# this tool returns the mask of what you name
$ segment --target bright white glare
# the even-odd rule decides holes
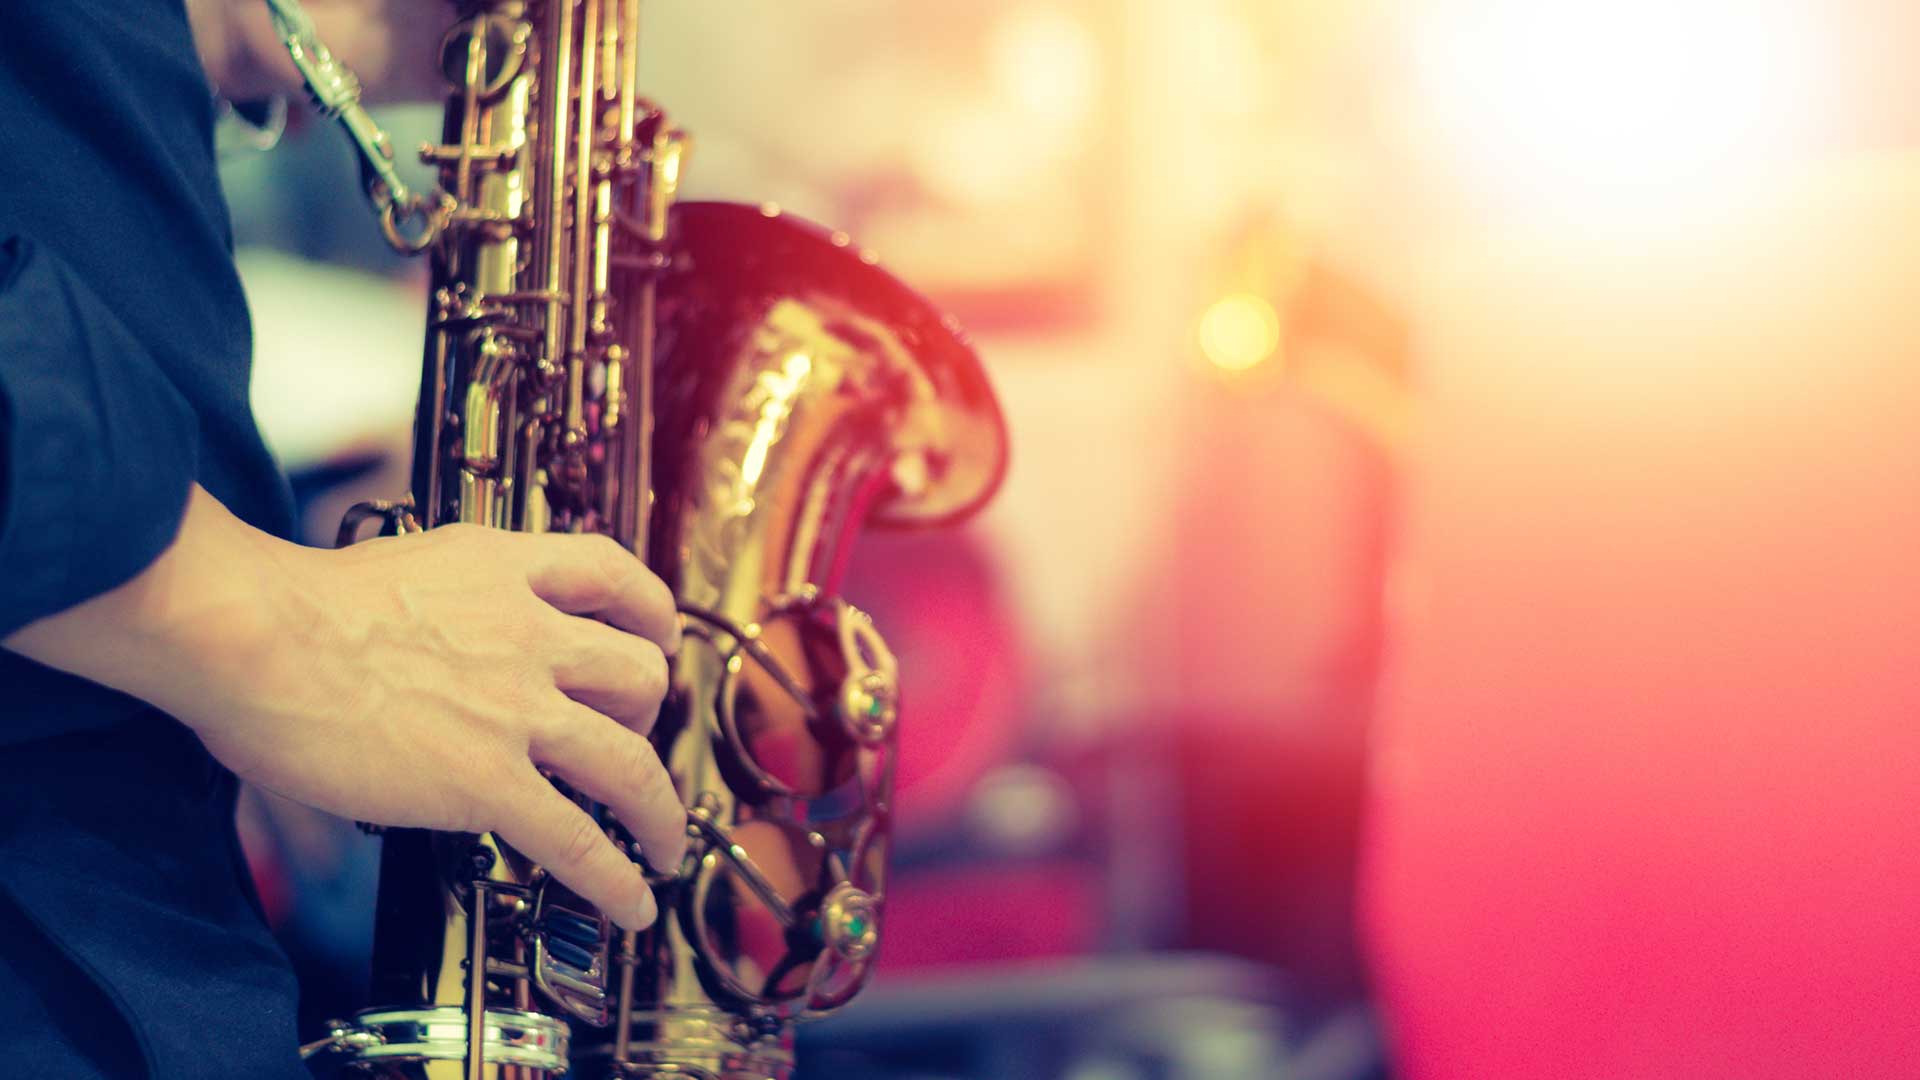
[[[1822,5],[1781,0],[1497,0],[1492,4],[1438,5],[1445,12],[1419,29],[1414,52],[1421,106],[1444,154],[1507,197],[1558,201],[1568,196],[1627,196],[1633,204],[1715,185],[1778,161],[1811,135],[1832,76],[1824,69]]]

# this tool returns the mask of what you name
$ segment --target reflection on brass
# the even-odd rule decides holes
[[[852,535],[865,521],[924,526],[963,518],[989,498],[1006,467],[1004,424],[977,359],[954,325],[839,235],[762,207],[675,201],[689,140],[637,92],[639,0],[468,0],[440,55],[450,89],[442,140],[421,152],[439,171],[440,192],[380,206],[396,248],[428,250],[433,273],[410,499],[355,509],[342,542],[370,517],[401,533],[458,521],[526,531],[602,532],[623,542],[675,589],[688,630],[653,740],[687,807],[691,852],[682,867],[649,867],[663,915],[648,933],[628,935],[497,837],[386,831],[372,981],[381,1007],[339,1024],[308,1053],[345,1070],[433,1080],[667,1076],[763,1080],[790,1075],[793,1023],[846,1002],[867,980],[882,935],[895,735],[901,710],[897,664],[870,619],[835,595]],[[419,230],[396,235],[394,214],[435,206]],[[629,851],[632,839],[596,804],[579,799]],[[355,143],[385,145],[360,114]]]

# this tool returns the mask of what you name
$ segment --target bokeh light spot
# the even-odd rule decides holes
[[[1198,331],[1199,344],[1204,357],[1215,366],[1226,371],[1246,371],[1273,356],[1279,348],[1281,337],[1281,320],[1274,306],[1264,298],[1251,293],[1239,292],[1222,297],[1209,306],[1200,319]]]

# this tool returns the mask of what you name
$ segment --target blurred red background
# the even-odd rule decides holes
[[[651,88],[696,134],[690,194],[780,203],[851,232],[968,323],[1000,389],[1014,435],[1014,472],[990,514],[958,535],[867,538],[847,590],[885,626],[907,671],[901,852],[880,988],[952,979],[1043,981],[1077,961],[1170,963],[1194,951],[1248,963],[1287,987],[1271,1077],[1384,1076],[1363,1051],[1315,1058],[1315,1019],[1362,1017],[1348,1045],[1383,1046],[1408,1080],[1893,1080],[1920,1075],[1920,826],[1913,825],[1920,768],[1920,498],[1920,93],[1910,55],[1920,16],[1884,1],[1283,0],[1004,0],[962,7],[739,3],[653,7]],[[416,277],[375,257],[338,147],[299,138],[272,160],[233,163],[228,178],[262,344],[256,401],[276,445],[294,465],[404,441],[418,341]],[[353,953],[352,874],[273,893],[322,958]],[[277,866],[353,864],[311,830],[284,826]],[[1105,979],[1149,1003],[1169,996],[1132,967]]]

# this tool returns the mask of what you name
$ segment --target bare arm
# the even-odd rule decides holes
[[[628,928],[650,924],[657,909],[637,867],[537,771],[546,768],[615,809],[656,865],[676,865],[685,853],[684,809],[645,736],[665,692],[666,668],[661,646],[678,647],[677,619],[668,589],[620,546],[601,537],[517,534],[462,525],[369,542],[338,552],[302,548],[252,529],[195,486],[177,539],[148,569],[118,588],[17,630],[3,644],[23,655],[147,700],[193,728],[217,759],[252,782],[325,811],[385,824],[501,834]]]

